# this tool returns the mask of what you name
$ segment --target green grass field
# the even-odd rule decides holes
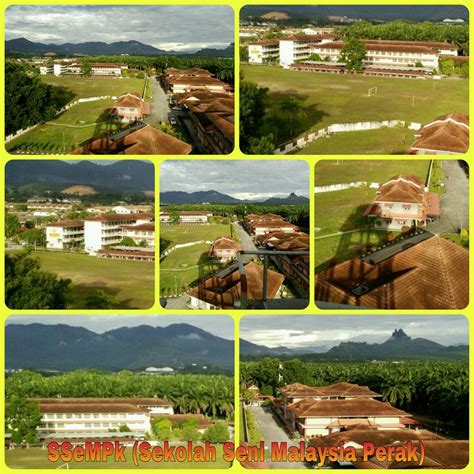
[[[117,260],[108,260],[82,254],[76,254],[49,252],[34,252],[32,255],[40,259],[42,269],[54,273],[63,278],[69,278],[73,281],[70,286],[73,300],[71,304],[71,309],[84,308],[86,297],[98,288],[114,295],[117,309],[134,309],[139,308],[143,309],[150,308],[154,302],[154,262],[125,261]]]
[[[109,115],[109,111],[114,102],[111,98],[97,101],[78,104],[63,113],[50,122],[43,124],[13,140],[6,145],[7,151],[20,150],[48,153],[67,153],[79,147],[79,145],[90,138],[99,136],[106,132],[114,131],[120,127]],[[129,91],[142,92],[144,80],[132,78],[114,79],[75,78],[48,76],[41,76],[43,81],[52,85],[64,87],[73,92],[75,96],[73,100],[81,98],[109,95],[116,96]]]
[[[105,79],[100,79],[92,77],[65,77],[49,75],[47,76],[39,76],[44,83],[59,87],[64,87],[72,91],[76,95],[75,99],[97,96],[107,96],[105,95],[115,96],[120,95],[126,92],[137,92],[142,94],[144,85],[144,79],[129,78]]]
[[[401,155],[405,153],[409,145],[414,142],[415,138],[414,132],[406,128],[384,128],[376,130],[339,133],[326,138],[317,140],[304,148],[294,153],[297,154],[334,154],[335,150],[338,150],[338,154],[386,154],[388,149],[390,154]]]
[[[217,262],[211,261],[208,257],[210,245],[203,243],[174,250],[160,262],[160,294],[164,296],[179,293],[193,286],[208,275],[219,270],[224,265]],[[211,224],[209,225],[183,226],[178,225],[162,226],[160,232],[160,246],[162,251],[179,244],[198,241],[212,241],[219,237],[233,235],[232,224]]]
[[[322,186],[341,183],[345,183],[361,181],[382,183],[392,177],[402,173],[415,175],[424,180],[427,178],[430,162],[429,160],[418,160],[410,158],[402,160],[324,160],[318,161],[315,167],[315,186]]]
[[[107,462],[83,463],[73,461],[68,464],[67,469],[225,469],[231,466],[222,459],[223,450],[221,445],[216,445],[216,463],[206,462],[159,463],[151,461],[147,463],[141,463],[138,467],[134,465],[132,459],[131,448],[127,448],[125,452],[126,461],[122,463],[109,460]],[[8,467],[15,469],[57,469],[62,465],[62,470],[67,468],[60,460],[58,463],[51,463],[47,458],[47,450],[39,447],[32,447],[23,449],[5,450],[5,461]]]
[[[281,102],[288,97],[296,97],[304,101],[305,111],[302,127],[304,131],[321,129],[331,124],[364,121],[395,119],[413,122],[426,123],[438,116],[454,111],[468,114],[468,80],[463,80],[403,79],[347,75],[329,75],[322,73],[316,73],[293,71],[273,67],[241,65],[241,70],[245,80],[257,83],[270,89],[267,117],[285,116],[280,107]],[[385,147],[379,134],[374,134],[377,150],[372,152],[389,154],[400,152],[400,131],[395,131],[396,138],[388,140]],[[344,153],[345,138],[336,138],[333,153]],[[355,153],[360,147],[367,149],[369,139],[364,136],[362,144],[357,144],[351,153]],[[276,141],[280,144],[294,137],[287,136],[280,134]],[[368,89],[377,86],[378,93],[368,98]],[[328,145],[313,145],[324,147],[322,151],[315,149],[314,153],[329,153]]]
[[[315,227],[320,230],[315,233],[315,237],[357,229],[365,226],[365,219],[362,214],[372,200],[375,195],[375,189],[364,186],[359,188],[351,188],[339,191],[320,193],[315,194]]]

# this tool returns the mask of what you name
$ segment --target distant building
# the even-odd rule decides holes
[[[133,92],[128,92],[118,97],[109,114],[118,116],[121,122],[126,123],[141,120],[150,114],[150,104],[144,101],[139,93]]]
[[[421,155],[428,154],[432,155],[461,154],[467,153],[469,146],[469,117],[456,112],[451,113],[437,118],[435,120],[423,126],[416,134],[416,139],[407,152],[409,154],[414,154]]]
[[[208,218],[213,214],[208,212],[202,211],[178,211],[176,213],[179,219],[179,224],[204,224],[208,222]],[[171,224],[173,212],[164,211],[160,211],[160,223],[165,224]]]
[[[237,253],[241,250],[241,246],[232,239],[227,237],[220,237],[213,242],[209,251],[209,257],[212,257],[218,259],[222,262],[228,262],[237,259]]]
[[[153,223],[154,218],[153,214],[142,213],[138,214],[104,214],[93,217],[84,218],[84,239],[85,251],[91,254],[95,254],[100,250],[108,246],[119,245],[123,237],[123,227]]]
[[[208,71],[196,73],[194,69],[192,73],[186,73],[187,70],[175,70],[171,71],[168,69],[163,72],[162,81],[166,90],[174,94],[201,90],[220,93],[231,90],[231,87],[227,84],[221,81],[208,72]]]
[[[364,216],[369,217],[374,217],[376,227],[399,230],[405,227],[419,226],[424,227],[427,223],[429,217],[440,217],[440,194],[428,192],[422,180],[416,176],[401,174],[383,183],[378,189],[372,204],[364,211]]]
[[[248,49],[249,63],[262,64],[270,62],[275,62],[279,61],[280,49],[280,44],[279,40],[261,40],[257,41],[254,41],[249,44]]]
[[[464,309],[469,301],[469,252],[461,246],[439,236],[433,236],[418,243],[410,245],[394,254],[389,254],[379,261],[373,254],[363,257],[357,257],[342,261],[317,274],[315,278],[315,293],[316,301],[378,309]]]
[[[145,223],[132,225],[126,225],[121,227],[122,234],[122,238],[127,237],[133,239],[138,246],[144,241],[145,246],[149,248],[154,248],[155,244],[155,226],[154,222],[149,222]]]
[[[76,247],[84,242],[84,220],[65,220],[46,225],[46,248],[50,249],[61,250]]]
[[[257,236],[278,231],[288,233],[298,232],[300,228],[290,223],[277,214],[264,214],[262,215],[250,214],[244,218],[243,224],[249,234]]]
[[[423,67],[432,69],[438,68],[440,56],[458,56],[458,49],[456,45],[444,42],[406,41],[382,40],[361,40],[366,48],[366,55],[364,61],[365,66],[393,67],[414,66],[419,62]],[[346,43],[342,41],[329,41],[316,44],[312,44],[309,48],[311,54],[318,54],[321,58],[326,59],[331,62],[340,62],[341,58],[341,52]]]
[[[186,293],[191,297],[190,304],[191,308],[196,309],[238,309],[242,295],[242,286],[241,277],[238,268],[232,265],[201,282]],[[263,291],[263,266],[252,262],[246,264],[244,268],[246,279],[246,297],[248,301],[262,301]],[[268,269],[267,294],[267,299],[274,299],[279,297],[280,288],[283,283],[284,279],[283,275]]]
[[[31,398],[30,401],[38,404],[41,415],[41,423],[38,428],[38,434],[43,435],[63,435],[68,434],[72,437],[83,434],[103,433],[112,430],[116,430],[125,425],[133,432],[144,433],[151,431],[151,417],[155,415],[173,415],[173,406],[170,402],[157,398]]]

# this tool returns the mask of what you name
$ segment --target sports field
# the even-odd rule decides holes
[[[127,261],[102,259],[82,254],[47,252],[38,251],[31,254],[40,259],[42,269],[54,273],[63,278],[70,278],[72,282],[70,286],[73,300],[70,309],[79,309],[84,307],[87,296],[96,290],[101,289],[114,295],[117,309],[148,309],[154,304],[154,262]]]
[[[61,469],[224,469],[230,467],[229,463],[224,462],[222,455],[223,452],[222,445],[216,445],[216,462],[174,462],[161,463],[151,461],[147,463],[141,463],[138,467],[133,464],[132,457],[131,448],[127,448],[125,452],[126,461],[122,463],[111,460],[104,462],[93,462],[83,463],[72,461],[66,464],[60,461],[57,463],[51,463],[47,458],[48,451],[39,447],[35,447],[22,449],[18,448],[13,450],[5,450],[5,461],[9,468],[16,469],[57,469],[62,465]]]
[[[400,160],[322,160],[318,161],[315,167],[315,186],[320,186],[361,181],[382,183],[392,177],[402,173],[415,175],[426,181],[430,163],[430,160],[419,160],[411,158]]]
[[[304,116],[301,129],[305,131],[321,129],[331,124],[365,121],[373,121],[395,119],[412,122],[425,123],[436,117],[453,111],[468,114],[468,81],[459,79],[433,80],[404,79],[347,75],[331,75],[319,73],[292,71],[274,67],[241,65],[241,70],[245,80],[270,88],[267,117],[285,117],[285,113],[281,110],[280,105],[283,100],[292,97],[300,98],[304,104]],[[386,147],[379,138],[376,152],[387,154],[400,152],[397,140],[388,140]],[[280,145],[293,137],[280,133],[278,139]],[[368,89],[377,86],[377,94],[368,97]],[[336,144],[333,152],[347,153]],[[323,153],[329,153],[330,149],[324,148]],[[396,131],[398,140],[401,131]],[[362,139],[367,143],[367,138]]]
[[[90,138],[99,136],[104,133],[116,130],[119,126],[110,116],[109,111],[114,102],[111,98],[96,101],[77,104],[54,119],[37,127],[6,144],[6,150],[21,150],[42,153],[67,153],[79,147],[79,145]],[[82,78],[73,78],[49,76],[40,76],[44,82],[57,86],[66,88],[75,94],[73,100],[89,97],[106,96],[117,96],[126,92],[142,92],[144,80],[134,78],[112,79]]]
[[[210,244],[202,243],[174,250],[160,262],[160,295],[165,296],[180,293],[190,288],[208,275],[217,271],[224,265],[218,262],[211,261],[208,256]],[[161,251],[171,248],[178,244],[200,241],[212,241],[221,236],[230,236],[234,234],[231,224],[187,225],[176,225],[162,226],[160,232],[160,243]]]

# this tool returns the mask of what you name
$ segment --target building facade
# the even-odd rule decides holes
[[[46,246],[48,249],[61,250],[77,247],[84,242],[84,220],[66,220],[64,221],[60,221],[52,224],[48,224],[45,229],[46,231]]]

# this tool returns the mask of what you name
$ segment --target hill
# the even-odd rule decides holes
[[[230,43],[227,47],[222,49],[208,48],[204,48],[192,54],[194,55],[192,56],[209,57],[234,58],[234,43]]]
[[[174,51],[168,51],[161,49],[133,40],[108,43],[102,42],[93,42],[54,44],[48,44],[33,42],[25,38],[16,38],[5,42],[5,49],[7,53],[32,53],[36,54],[53,53],[60,55],[89,55],[93,56],[102,55],[120,55],[124,54],[133,55],[145,55],[149,56],[158,55],[173,55],[178,54]]]
[[[149,366],[170,366],[175,368],[192,364],[207,365],[225,368],[232,368],[234,363],[233,348],[233,341],[218,337],[196,327],[186,324],[173,324],[166,327],[153,327],[149,326],[123,327],[99,334],[81,327],[75,327],[63,324],[49,325],[35,323],[26,325],[12,324],[6,326],[5,367],[9,369],[24,369],[68,371],[83,368],[95,368],[104,370],[143,369]]]
[[[244,204],[246,203],[275,205],[294,204],[309,204],[309,199],[292,193],[286,198],[272,198],[262,201],[241,200],[219,192],[214,190],[210,190],[208,191],[201,191],[189,193],[181,191],[170,191],[160,193],[160,202],[162,205],[169,204],[202,204],[206,203],[213,204]]]
[[[72,186],[62,190],[61,193],[64,194],[77,195],[81,196],[88,195],[94,195],[98,193],[96,192],[94,188],[90,186],[79,185],[76,185]]]
[[[468,359],[468,345],[446,346],[424,338],[411,338],[401,329],[396,329],[390,338],[381,343],[374,343],[346,341],[332,347],[328,351],[321,352],[316,348],[307,347],[299,349],[277,348],[270,348],[247,343],[241,346],[241,355],[251,358],[269,356],[287,358],[289,355],[293,357],[297,355],[302,360],[308,361],[329,360],[351,360],[355,361],[372,360],[451,359]]]
[[[279,11],[272,11],[261,15],[262,20],[263,19],[280,20],[282,20],[289,19],[290,17],[287,13]]]
[[[154,190],[154,168],[151,163],[137,160],[122,160],[106,165],[101,165],[85,160],[74,162],[69,162],[57,160],[12,160],[6,164],[5,178],[6,188],[18,188],[27,186],[33,190],[35,186],[39,189],[47,188],[61,190],[70,186],[85,186],[92,187],[98,192],[141,192]]]

